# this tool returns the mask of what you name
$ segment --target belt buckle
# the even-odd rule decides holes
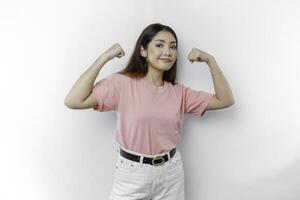
[[[158,157],[154,157],[152,160],[152,165],[156,166],[161,165],[165,163],[165,160],[163,156],[156,156]],[[156,160],[162,160],[162,162],[156,163],[153,162]]]

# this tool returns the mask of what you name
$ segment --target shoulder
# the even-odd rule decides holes
[[[110,74],[101,79],[97,82],[95,83],[95,87],[99,87],[101,86],[107,88],[120,90],[122,86],[124,83],[124,78],[127,78],[120,74],[114,73],[112,74]]]
[[[178,83],[174,84],[174,85],[171,83],[170,83],[174,89],[178,92],[183,92],[186,88],[186,86],[182,84]]]
[[[125,81],[128,77],[124,75],[118,73],[115,73],[111,74],[104,78],[104,79],[108,80],[108,81],[116,84],[120,84],[124,83],[124,79]]]
[[[173,86],[173,87],[177,93],[178,93],[184,96],[189,95],[195,93],[203,93],[203,91],[199,90],[201,91],[197,91],[193,89],[189,86],[182,84],[178,83],[174,85]]]
[[[116,80],[126,80],[130,79],[130,77],[126,75],[118,73],[114,73],[110,75],[109,74],[108,78]]]
[[[124,74],[121,74],[116,72],[116,73],[110,75],[110,76],[112,79],[117,80],[121,82],[123,83],[121,84],[129,85],[129,84],[131,85],[135,83],[142,78],[140,77],[136,77]]]
[[[115,87],[121,89],[122,87],[122,90],[126,90],[126,88],[127,88],[131,85],[133,85],[133,78],[130,77],[130,76],[122,74],[116,72],[116,73],[111,74],[105,78],[109,81],[107,82],[111,83]]]

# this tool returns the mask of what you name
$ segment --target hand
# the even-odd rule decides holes
[[[204,62],[208,63],[211,60],[215,58],[211,55],[207,53],[196,48],[193,48],[190,52],[188,56],[189,61],[192,63],[195,61],[198,62]]]
[[[115,57],[121,58],[122,57],[126,54],[125,53],[124,51],[119,44],[120,43],[116,43],[110,47],[105,53],[109,60],[113,59]]]

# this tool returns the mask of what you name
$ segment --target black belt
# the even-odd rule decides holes
[[[156,165],[161,165],[168,161],[168,154],[164,154],[164,155],[153,157],[144,157],[143,159],[143,163],[147,164]],[[136,162],[140,162],[140,156],[138,155],[132,154],[128,152],[127,152],[120,148],[120,155],[128,159]],[[170,152],[170,158],[171,158],[175,155],[176,151],[176,148],[173,148]]]

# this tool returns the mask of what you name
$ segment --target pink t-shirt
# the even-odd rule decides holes
[[[190,88],[180,84],[172,85],[172,83],[165,81],[163,86],[155,86],[145,77],[139,79],[131,78],[125,75],[114,73],[94,84],[92,91],[96,98],[98,105],[92,109],[100,112],[109,111],[116,111],[117,115],[116,139],[119,144],[126,149],[145,154],[151,155],[164,153],[171,150],[180,142],[181,138],[180,133],[185,114],[193,114],[201,117],[206,112],[206,108],[213,94],[203,91],[195,91]]]

